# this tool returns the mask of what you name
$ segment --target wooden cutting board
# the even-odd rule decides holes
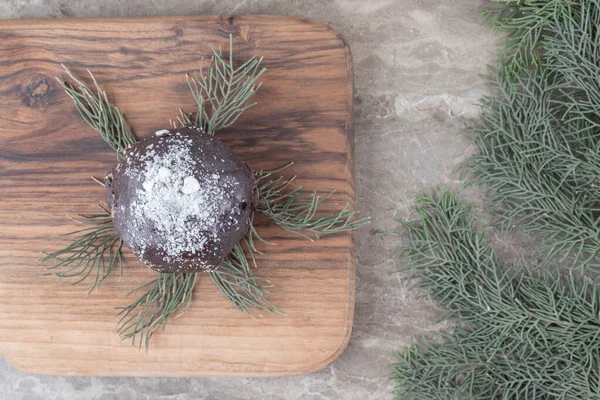
[[[354,246],[352,233],[337,234],[312,243],[289,234],[260,218],[258,232],[277,246],[261,246],[266,255],[259,257],[257,275],[268,277],[281,293],[271,297],[288,315],[251,318],[234,310],[205,275],[199,280],[191,307],[183,317],[171,321],[166,331],[154,335],[149,354],[119,340],[115,333],[116,307],[129,304],[124,294],[155,276],[128,253],[123,281],[111,276],[98,291],[87,297],[87,288],[48,278],[37,261],[41,250],[52,251],[63,247],[70,239],[58,236],[78,228],[68,217],[93,212],[104,197],[103,189],[89,178],[103,175],[115,162],[115,156],[96,132],[87,127],[53,77],[66,77],[59,64],[63,63],[81,78],[89,68],[108,93],[111,100],[123,110],[139,138],[167,126],[180,109],[195,109],[184,76],[198,68],[202,56],[210,56],[210,45],[228,47],[229,33],[234,35],[234,58],[241,62],[255,54],[264,57],[264,85],[255,98],[259,105],[249,110],[235,126],[219,136],[255,169],[276,167],[293,160],[297,164],[284,174],[299,176],[298,184],[320,191],[337,190],[338,210],[348,201],[353,205],[353,75],[350,51],[342,37],[325,24],[294,18],[255,16],[229,17],[197,17],[128,19],[30,20],[0,21],[0,354],[19,370],[44,374],[131,376],[267,376],[307,373],[324,367],[337,358],[347,345],[352,327],[354,300]]]

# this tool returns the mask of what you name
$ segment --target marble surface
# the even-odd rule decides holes
[[[400,239],[377,236],[378,231],[398,229],[396,218],[410,218],[412,205],[417,194],[442,183],[455,183],[459,177],[452,170],[473,151],[469,138],[460,135],[465,118],[477,117],[476,100],[487,91],[481,75],[486,72],[485,66],[493,60],[497,42],[478,17],[478,9],[486,2],[481,0],[168,0],[1,0],[0,18],[114,17],[211,14],[265,14],[288,15],[325,20],[344,35],[351,46],[355,67],[357,209],[373,217],[373,224],[357,232],[357,279],[355,324],[350,344],[342,356],[327,368],[309,375],[280,378],[242,379],[223,378],[187,379],[72,377],[38,376],[19,372],[0,359],[0,399],[26,400],[119,399],[266,399],[393,399],[389,365],[394,361],[394,352],[412,343],[417,335],[431,335],[441,327],[434,322],[439,313],[435,306],[404,286],[395,274],[403,265],[393,257]]]

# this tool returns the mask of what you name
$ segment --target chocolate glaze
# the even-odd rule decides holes
[[[160,136],[154,136],[141,140],[127,150],[118,164],[106,175],[107,201],[111,211],[116,230],[131,251],[149,267],[159,272],[195,272],[217,268],[221,261],[248,232],[249,226],[249,219],[258,202],[258,191],[253,173],[243,160],[216,138],[194,127],[185,127],[171,130]],[[167,254],[159,245],[167,240],[166,233],[156,229],[154,222],[146,217],[136,218],[131,207],[142,187],[143,174],[136,173],[144,168],[144,163],[139,159],[148,153],[150,147],[158,158],[165,154],[169,147],[169,138],[187,143],[191,154],[196,164],[186,173],[200,178],[214,174],[220,174],[219,182],[228,180],[237,182],[226,197],[214,200],[219,207],[213,225],[207,226],[205,222],[201,227],[208,232],[219,229],[217,241],[208,233],[202,237],[190,237],[185,240],[206,240],[202,250],[194,254],[184,251],[175,256]],[[180,232],[182,236],[189,232]]]

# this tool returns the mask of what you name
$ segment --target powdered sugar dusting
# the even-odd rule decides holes
[[[184,181],[183,186],[181,190],[184,194],[191,194],[199,191],[200,189],[200,185],[197,179],[192,176],[188,176],[184,178]],[[213,174],[212,176],[213,180],[215,177]]]
[[[169,134],[170,131],[167,129],[163,129],[158,131],[157,132],[156,130],[155,135],[159,137],[162,136]]]
[[[226,207],[221,206],[233,200],[233,187],[239,183],[218,173],[200,173],[202,165],[197,165],[198,161],[193,156],[190,148],[191,140],[179,135],[163,137],[168,144],[162,157],[149,147],[145,155],[136,152],[128,155],[137,160],[140,167],[126,172],[139,177],[143,185],[136,190],[135,199],[130,205],[130,213],[134,218],[130,227],[132,232],[139,231],[139,224],[151,224],[159,235],[164,238],[164,243],[154,244],[166,254],[166,258],[173,261],[186,252],[194,254],[202,252],[208,240],[218,242],[220,233],[237,222],[232,211],[230,218],[220,219],[226,221],[219,223],[220,215]],[[144,238],[137,238],[143,254],[150,243],[144,242]]]

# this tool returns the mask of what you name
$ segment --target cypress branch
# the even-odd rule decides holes
[[[133,345],[144,346],[148,348],[150,339],[158,329],[164,330],[171,317],[179,317],[187,310],[192,300],[192,296],[198,273],[160,273],[156,279],[133,290],[126,296],[148,289],[128,306],[119,308],[120,319],[117,328],[117,333],[124,339],[131,339]]]
[[[75,82],[75,86],[56,78],[57,80],[74,102],[76,107],[84,121],[94,129],[99,132],[104,140],[111,148],[117,152],[119,158],[127,148],[136,142],[135,136],[127,123],[123,114],[119,109],[110,103],[106,94],[100,87],[91,72],[88,71],[94,85],[94,90],[91,89],[81,81],[79,80],[63,65],[63,67],[69,78]]]
[[[334,191],[321,196],[316,193],[306,194],[302,192],[302,187],[290,188],[295,176],[287,180],[280,176],[276,179],[266,180],[275,173],[280,172],[293,164],[289,164],[281,168],[273,171],[255,171],[258,183],[260,198],[257,211],[261,212],[283,229],[312,241],[311,235],[318,239],[320,236],[357,229],[369,223],[369,218],[356,219],[357,212],[349,210],[349,203],[341,211],[324,215],[317,212],[323,207],[335,206],[337,203],[328,203],[327,201]]]
[[[448,310],[446,317],[469,329],[459,328],[450,333],[442,333],[437,344],[424,340],[398,355],[399,361],[392,366],[398,399],[587,399],[600,399],[600,385],[598,373],[600,369],[600,294],[599,287],[572,275],[563,276],[552,269],[539,268],[530,273],[522,264],[501,265],[499,256],[485,240],[485,229],[477,227],[477,219],[470,206],[462,203],[456,194],[441,191],[417,199],[418,220],[403,223],[410,243],[401,250],[408,257],[404,275],[405,279],[416,279],[416,288],[426,290],[435,301]]]
[[[597,78],[600,74],[600,3],[596,0],[565,1],[553,0],[545,2],[520,2],[511,5],[511,14],[503,20],[511,35],[518,25],[528,29],[543,27],[539,40],[525,45],[528,52],[538,54],[537,69],[523,63],[523,72],[516,80],[511,77],[512,63],[499,68],[492,86],[498,94],[482,99],[483,123],[471,126],[473,139],[480,152],[466,163],[476,183],[483,185],[489,200],[490,209],[505,230],[515,227],[542,240],[541,251],[549,258],[556,257],[563,267],[594,275],[600,270],[600,120],[598,113],[600,106],[600,85]]]
[[[233,63],[233,39],[231,34],[228,58],[225,58],[221,48],[217,50],[213,48],[213,56],[208,66],[206,74],[203,73],[204,57],[201,62],[201,70],[191,76],[187,75],[187,82],[199,109],[194,115],[180,112],[180,122],[187,124],[192,123],[196,126],[201,127],[210,134],[233,125],[246,110],[254,106],[255,102],[249,103],[250,98],[258,91],[262,84],[259,80],[262,74],[266,72],[266,68],[261,68],[262,59],[253,56],[239,67],[235,67]]]
[[[65,278],[74,278],[73,285],[79,284],[91,277],[92,281],[88,294],[99,287],[104,280],[111,274],[114,269],[118,267],[121,278],[123,274],[123,262],[122,251],[123,243],[114,229],[110,213],[103,209],[102,213],[97,214],[81,215],[82,220],[77,222],[87,227],[68,234],[77,236],[73,242],[64,248],[54,252],[41,252],[45,255],[39,261],[43,263],[52,261],[56,264],[46,268],[48,275],[55,275],[59,281]]]

